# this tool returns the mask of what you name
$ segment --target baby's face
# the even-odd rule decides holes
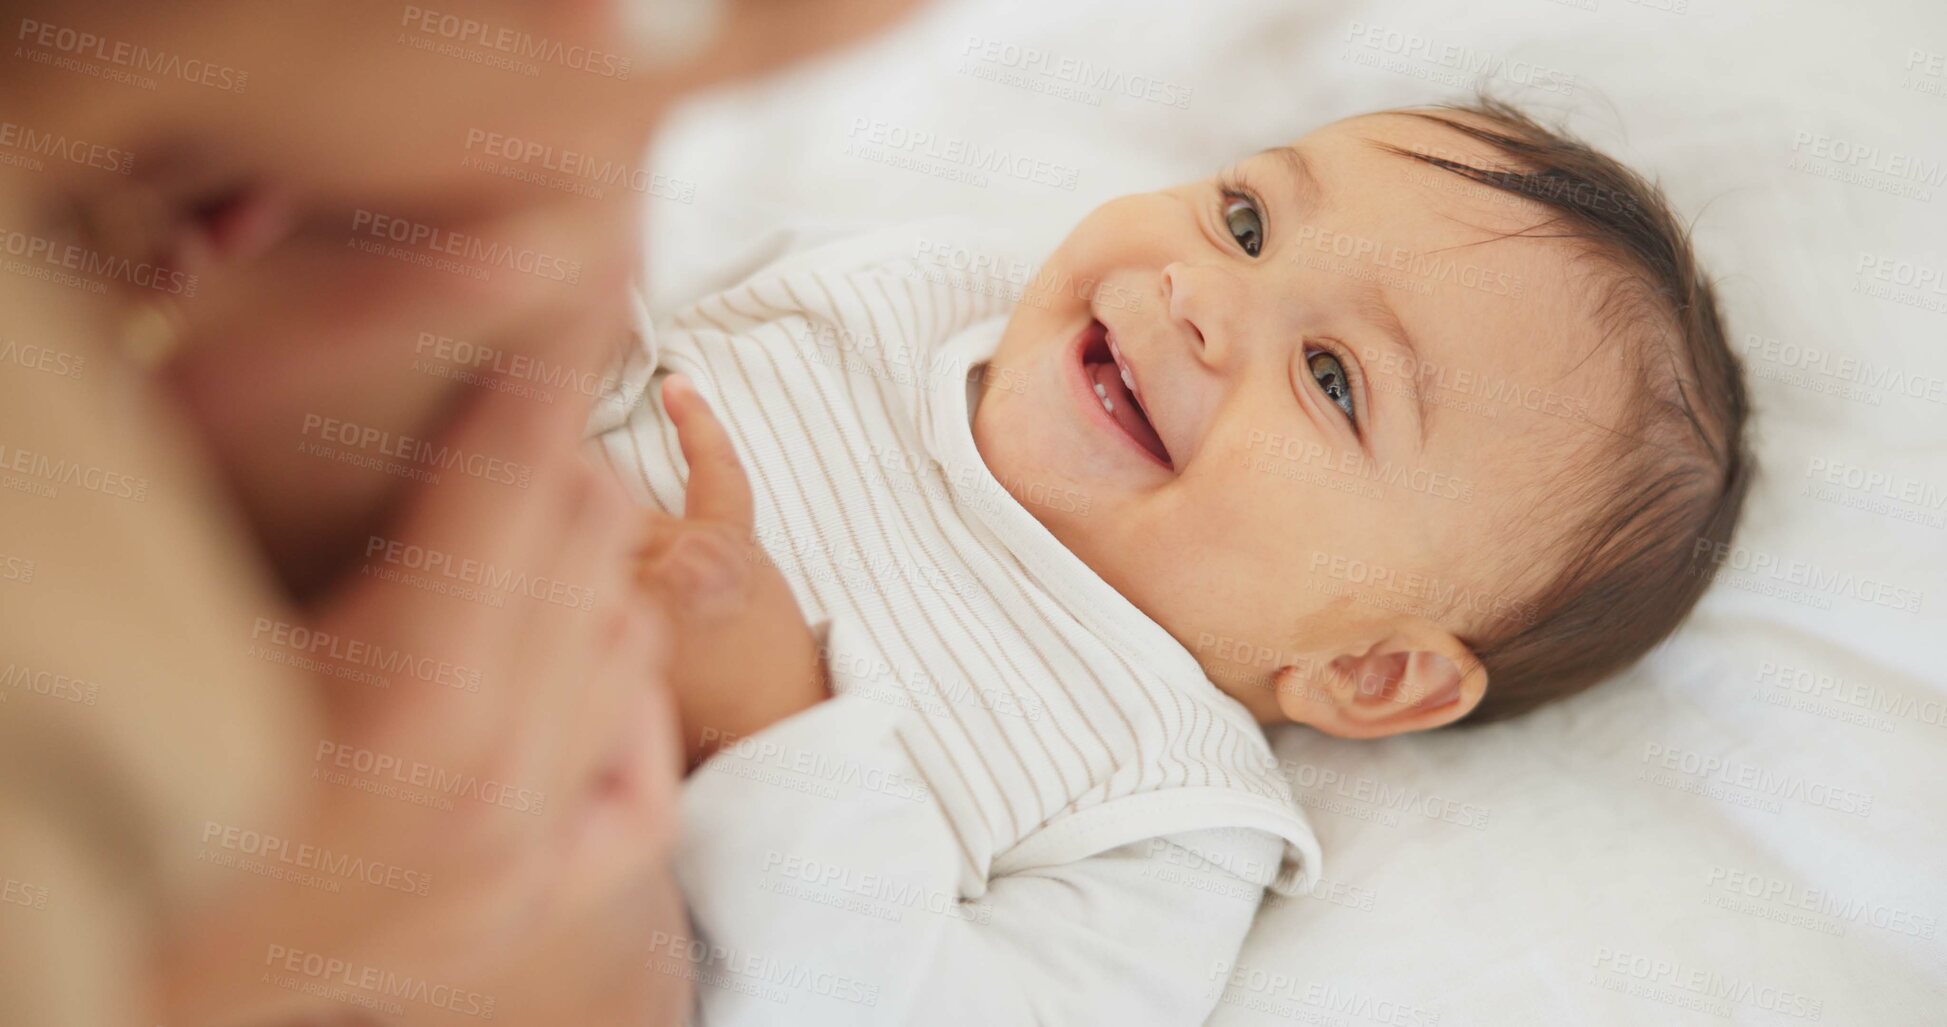
[[[1526,593],[1554,569],[1515,525],[1552,523],[1564,501],[1556,485],[1585,459],[1594,424],[1615,423],[1621,391],[1574,248],[1559,239],[1497,237],[1541,222],[1541,208],[1377,147],[1382,142],[1488,167],[1504,160],[1453,130],[1401,115],[1375,115],[1330,125],[1286,149],[1252,156],[1215,178],[1113,201],[1092,212],[1052,255],[1008,325],[975,415],[976,441],[991,470],[1073,552],[1196,655],[1212,678],[1263,719],[1301,718],[1302,693],[1323,687],[1317,672],[1378,647],[1439,654],[1473,667],[1458,640],[1532,613]],[[1475,702],[1482,684],[1471,672],[1452,686]]]

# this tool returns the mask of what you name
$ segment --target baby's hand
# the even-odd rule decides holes
[[[817,645],[783,577],[752,538],[754,515],[750,487],[726,432],[687,379],[674,374],[664,383],[663,402],[677,429],[681,448],[690,470],[684,518],[655,514],[641,565],[641,582],[664,595],[675,626],[676,650],[669,671],[691,767],[701,763],[727,741],[755,732],[830,697]]]

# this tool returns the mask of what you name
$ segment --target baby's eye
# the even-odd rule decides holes
[[[1356,424],[1355,409],[1350,386],[1343,366],[1338,358],[1330,352],[1317,350],[1307,355],[1307,366],[1314,380],[1327,397],[1337,404],[1347,417]]]
[[[1254,257],[1259,255],[1263,242],[1263,229],[1262,218],[1254,201],[1247,196],[1233,193],[1228,195],[1223,214],[1226,228],[1248,255]]]

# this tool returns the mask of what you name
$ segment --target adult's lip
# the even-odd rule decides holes
[[[1175,463],[1144,403],[1142,387],[1135,368],[1118,345],[1110,328],[1099,320],[1092,319],[1076,336],[1069,357],[1071,385],[1087,417],[1100,427],[1124,440],[1133,450],[1152,463],[1174,473]]]

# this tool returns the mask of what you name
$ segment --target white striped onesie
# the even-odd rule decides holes
[[[993,353],[1009,305],[993,282],[967,278],[920,259],[914,230],[878,233],[797,254],[650,327],[595,421],[605,455],[642,501],[680,514],[686,468],[652,382],[668,370],[689,375],[728,430],[753,484],[757,538],[785,576],[819,639],[835,698],[725,749],[690,778],[678,868],[699,937],[669,940],[666,969],[696,978],[704,1023],[1202,1023],[1266,885],[1290,894],[1318,873],[1318,845],[1280,778],[1260,727],[1205,678],[1191,654],[1063,548],[988,472],[972,440],[969,375]]]

